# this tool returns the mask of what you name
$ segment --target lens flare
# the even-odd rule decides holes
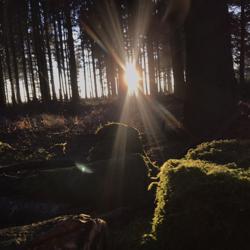
[[[127,63],[125,66],[125,71],[124,78],[126,83],[128,87],[128,93],[131,94],[137,94],[139,86],[140,77],[135,65],[132,63]]]
[[[77,168],[78,169],[83,173],[88,174],[93,174],[94,172],[88,167],[82,163],[76,162],[75,165]]]

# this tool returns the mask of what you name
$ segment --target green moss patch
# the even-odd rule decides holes
[[[226,165],[222,165],[196,160],[187,160],[168,160],[162,167],[159,176],[156,198],[156,206],[152,223],[151,235],[146,238],[145,245],[146,249],[166,249],[170,250],[205,249],[213,250],[232,249],[248,249],[250,241],[250,233],[249,229],[250,225],[250,170],[231,169]]]
[[[233,140],[218,140],[220,141],[215,141],[203,143],[199,145],[194,149],[190,149],[187,154],[185,158],[195,160],[199,159],[202,160],[212,162],[219,164],[225,164],[232,163],[231,167],[233,167],[233,163],[236,167],[249,168],[250,166],[250,140],[243,141]]]

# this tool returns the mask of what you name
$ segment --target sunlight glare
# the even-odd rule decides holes
[[[132,63],[127,63],[125,67],[125,73],[124,75],[125,81],[128,87],[128,93],[131,94],[137,94],[139,86],[140,77],[135,65]]]

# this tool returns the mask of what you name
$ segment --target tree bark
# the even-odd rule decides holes
[[[52,55],[50,45],[50,40],[49,27],[48,18],[49,20],[48,13],[48,9],[46,1],[45,0],[43,8],[44,12],[44,19],[45,35],[46,45],[48,54],[49,66],[50,77],[52,93],[53,100],[55,100],[57,99],[56,95],[54,79],[53,65],[52,60]]]
[[[10,37],[9,42],[10,40],[10,46],[12,54],[13,60],[12,60],[14,71],[16,92],[16,96],[18,104],[19,104],[23,101],[21,101],[20,84],[19,79],[18,60],[16,50],[15,37],[13,33],[13,25],[12,21],[16,20],[16,17],[15,19],[9,22],[9,28],[10,34],[9,32]]]
[[[236,108],[236,84],[234,74],[230,44],[229,25],[227,4],[225,0],[193,0],[192,3],[189,16],[186,25],[186,47],[187,69],[186,67],[188,89],[187,90],[187,99],[185,107],[185,124],[192,134],[203,138],[212,138],[220,136],[223,130],[227,126],[235,112]],[[211,16],[211,10],[213,10],[213,14]]]
[[[75,57],[74,44],[72,30],[72,26],[70,8],[71,10],[70,6],[68,6],[65,8],[66,26],[68,33],[68,38],[67,40],[69,52],[69,61],[70,73],[70,77],[72,93],[72,102],[77,103],[79,100],[79,93],[77,81],[77,77],[76,62]]]
[[[35,51],[36,56],[37,60],[38,72],[40,85],[41,97],[43,102],[48,103],[51,99],[50,95],[49,80],[47,67],[47,63],[46,59],[44,42],[41,30],[41,17],[39,3],[40,2],[32,0],[31,3],[32,24],[33,26],[33,35]]]
[[[3,62],[2,58],[2,54],[0,51],[0,107],[2,107],[6,105],[5,87],[3,73],[2,60]]]
[[[184,50],[184,46],[182,34],[183,31],[179,28],[175,27],[171,27],[171,36],[170,41],[172,60],[173,73],[174,83],[174,95],[178,98],[184,100],[186,95],[186,87],[184,79],[184,58],[183,54]]]
[[[151,96],[155,96],[157,93],[157,86],[155,80],[155,72],[154,55],[154,50],[153,43],[152,39],[149,38],[147,42],[148,61],[149,78],[150,92]]]
[[[245,42],[246,36],[246,22],[247,24],[246,15],[246,2],[245,0],[241,0],[241,11],[240,30],[240,70],[239,68],[240,82],[241,88],[244,88],[245,82],[245,60],[246,46]],[[242,91],[244,90],[242,89],[241,89]]]

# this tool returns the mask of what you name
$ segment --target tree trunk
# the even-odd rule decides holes
[[[86,68],[85,53],[85,43],[83,33],[81,35],[81,41],[82,57],[83,68],[84,84],[84,97],[86,100],[87,96],[87,83]]]
[[[154,58],[154,54],[153,41],[149,38],[147,42],[148,61],[149,78],[150,92],[151,96],[155,96],[157,93],[157,86],[155,80],[155,69]]]
[[[97,85],[96,69],[94,54],[94,47],[92,43],[91,46],[91,57],[93,72],[94,82],[95,98],[98,98]]]
[[[236,102],[236,85],[233,68],[230,42],[228,12],[226,1],[222,0],[193,0],[192,3],[189,16],[186,25],[186,33],[187,83],[188,87],[187,92],[187,101],[185,107],[185,126],[195,135],[202,138],[212,138],[219,137],[230,121],[235,112]],[[211,16],[211,10],[213,10],[213,14]]]
[[[16,103],[16,98],[14,84],[12,74],[12,72],[10,58],[8,46],[8,44],[5,44],[5,48],[6,62],[8,74],[9,82],[10,80],[11,92],[11,98],[12,104],[16,104],[17,102]]]
[[[59,97],[60,101],[63,101],[63,96],[65,95],[63,79],[62,78],[62,70],[61,61],[59,45],[58,36],[56,21],[56,15],[53,16],[53,21],[54,37],[55,55],[57,64],[59,80]]]
[[[246,15],[246,2],[245,0],[241,0],[241,11],[240,30],[240,67],[239,71],[240,79],[241,91],[244,91],[245,79],[245,60],[246,46],[245,42],[246,36],[246,22],[247,24]]]
[[[22,61],[22,65],[24,81],[25,89],[26,91],[27,101],[30,102],[30,98],[29,91],[28,83],[27,68],[25,55],[25,51],[24,36],[22,28],[20,28],[20,34],[19,32],[20,40],[20,46]]]
[[[2,54],[0,51],[0,107],[2,107],[6,105],[5,87],[3,73],[2,60],[3,62],[2,58],[3,60],[2,55]]]
[[[5,106],[6,102],[5,87],[4,75],[3,60],[3,50],[0,50],[0,107],[1,107]],[[1,8],[0,17],[0,46],[3,47],[4,47],[4,43],[3,34],[4,30],[3,27],[4,19],[4,15],[3,8],[4,10],[4,5],[3,1],[0,1],[0,10]]]
[[[127,95],[128,89],[128,87],[125,81],[124,76],[124,70],[120,67],[122,66],[118,65],[118,81],[119,79],[118,88],[118,95],[121,102],[123,102],[125,99]]]
[[[53,100],[55,100],[57,99],[56,95],[54,79],[53,67],[52,60],[52,55],[50,45],[49,27],[48,26],[48,13],[47,4],[45,1],[44,5],[44,9],[43,7],[44,13],[44,18],[45,36],[46,44],[48,55],[49,65],[50,79],[51,83],[52,93]]]
[[[183,46],[182,30],[179,28],[172,27],[171,33],[170,44],[171,48],[172,64],[173,69],[174,85],[174,95],[178,98],[184,100],[185,98],[186,92],[186,88],[184,78],[184,60],[183,53],[184,49]]]
[[[41,30],[41,18],[39,2],[37,1],[31,1],[31,12],[32,16],[33,34],[34,44],[36,57],[37,59],[38,72],[40,85],[41,97],[43,102],[48,103],[50,100],[50,94],[49,81],[45,51],[44,42]]]
[[[32,96],[34,101],[37,101],[36,84],[35,81],[34,69],[32,56],[31,51],[30,40],[30,36],[28,32],[28,28],[26,31],[27,31],[27,42],[28,58],[29,66],[30,76],[32,84]]]
[[[79,100],[79,93],[77,81],[77,73],[75,56],[74,45],[72,30],[71,15],[70,10],[70,6],[68,6],[65,8],[66,26],[68,33],[68,37],[67,41],[69,52],[69,61],[70,73],[70,77],[72,93],[72,102],[77,103]]]
[[[16,99],[19,104],[21,103],[20,85],[19,78],[18,61],[16,60],[18,60],[16,52],[15,36],[13,34],[13,24],[11,20],[9,23],[9,28],[10,34],[9,32],[10,38],[9,37],[10,45],[10,46],[12,54],[13,60],[12,59],[14,70],[15,81],[16,87]],[[14,20],[16,20],[15,18]]]
[[[107,77],[108,91],[109,95],[115,96],[116,94],[115,77],[115,71],[114,60],[111,55],[107,54],[106,57],[106,71]]]
[[[58,25],[59,41],[60,56],[61,60],[62,70],[63,71],[62,78],[62,85],[64,90],[63,91],[63,99],[67,100],[68,98],[68,92],[67,87],[68,84],[66,74],[65,60],[64,53],[63,35],[62,32],[62,19],[63,19],[62,15],[59,15],[58,13],[57,17]]]

